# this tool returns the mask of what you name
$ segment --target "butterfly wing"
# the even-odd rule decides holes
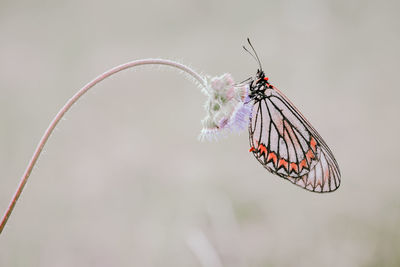
[[[254,103],[249,125],[249,132],[251,151],[257,159],[267,170],[284,178],[301,187],[314,192],[329,192],[334,191],[340,186],[340,171],[337,163],[331,151],[322,138],[318,133],[290,101],[276,88],[272,86],[265,91],[265,97],[254,100]]]

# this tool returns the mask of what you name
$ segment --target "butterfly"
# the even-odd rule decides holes
[[[316,130],[284,94],[269,82],[268,78],[263,71],[258,56],[249,39],[247,40],[255,55],[250,52],[243,46],[244,49],[249,53],[258,61],[259,66],[255,78],[250,78],[249,85],[249,98],[253,105],[250,117],[249,126],[249,132],[250,150],[258,161],[269,171],[309,191],[322,193],[335,191],[340,186],[341,176],[338,164],[332,152],[325,142]]]

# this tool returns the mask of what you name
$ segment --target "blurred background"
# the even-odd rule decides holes
[[[400,92],[398,83],[400,35],[399,1],[354,0],[260,1],[89,1],[18,1],[0,0],[0,213],[5,210],[37,143],[55,114],[77,90],[103,71],[130,60],[153,57],[177,60],[205,74],[214,75],[230,72],[239,82],[255,74],[258,64],[241,48],[247,37],[251,38],[271,82],[290,98],[319,131],[333,151],[341,167],[343,185],[333,194],[313,194],[267,172],[248,151],[248,134],[232,135],[217,142],[198,142],[205,97],[191,81],[171,68],[144,67],[119,73],[95,87],[73,107],[51,137],[0,239],[0,266],[209,266],[213,267],[280,266],[400,266],[400,180],[398,168],[399,103]]]

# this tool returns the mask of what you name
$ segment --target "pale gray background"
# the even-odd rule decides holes
[[[271,82],[283,91],[315,126],[334,152],[342,170],[342,186],[337,192],[324,195],[309,193],[267,172],[249,153],[247,133],[231,136],[216,143],[198,143],[205,98],[196,86],[175,71],[166,68],[148,67],[121,73],[97,86],[74,107],[52,136],[0,240],[0,266],[325,266],[400,266],[399,123],[399,58],[400,36],[399,1],[338,0],[326,1],[137,1],[2,1],[0,5],[0,209],[3,213],[42,134],[56,112],[80,87],[108,68],[134,59],[157,57],[179,60],[204,73],[215,75],[230,72],[239,81],[254,75],[257,65],[241,48],[247,36],[252,38]]]

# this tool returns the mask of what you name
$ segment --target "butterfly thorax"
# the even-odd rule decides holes
[[[267,97],[266,93],[267,89],[272,89],[273,87],[268,81],[268,77],[265,77],[265,75],[263,71],[258,70],[255,79],[252,80],[250,84],[250,92],[249,97],[253,100],[258,101],[263,99]]]

